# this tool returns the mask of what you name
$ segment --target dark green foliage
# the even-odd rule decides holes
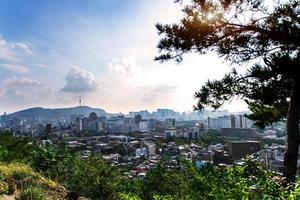
[[[171,199],[189,199],[193,200],[204,199],[285,199],[297,199],[300,193],[298,188],[294,189],[281,185],[281,177],[267,170],[260,162],[248,158],[242,166],[216,167],[208,165],[201,169],[196,169],[194,165],[188,161],[180,160],[177,168],[170,169],[167,162],[159,162],[157,167],[147,173],[145,179],[130,179],[123,177],[115,167],[113,167],[98,157],[91,157],[87,159],[83,159],[62,149],[46,147],[44,148],[34,147],[35,151],[32,155],[28,152],[24,154],[32,158],[24,158],[23,161],[18,157],[17,161],[20,162],[26,162],[42,174],[51,178],[57,181],[67,188],[74,195],[78,195],[88,197],[92,199],[127,199],[135,200],[160,199],[164,200]],[[40,176],[29,168],[17,167],[22,165],[17,164],[7,165],[13,167],[22,171],[10,174],[11,179],[15,181],[19,180],[18,187],[23,186],[20,196],[23,199],[42,199],[48,195],[46,186],[35,181],[34,176]],[[29,142],[26,140],[16,139],[5,136],[0,134],[0,142],[2,137],[14,144],[18,140],[18,144],[23,145]],[[11,145],[2,143],[1,147],[2,151]],[[17,151],[18,146],[15,146],[16,149],[10,148],[11,155],[17,155],[12,151]],[[7,194],[7,185],[3,185],[3,192]],[[8,162],[14,161],[12,157]],[[21,180],[27,180],[19,184]],[[6,167],[7,171],[11,168]]]
[[[182,167],[180,168],[171,170],[166,168],[165,163],[160,163],[157,168],[151,171],[147,174],[145,179],[139,180],[139,179],[131,181],[138,181],[139,188],[128,191],[131,196],[140,197],[140,199],[153,199],[154,197],[160,199],[191,199],[195,200],[202,199],[286,199],[290,196],[291,192],[289,189],[281,185],[281,178],[267,170],[257,161],[249,159],[241,166],[225,167],[221,168],[208,165],[205,167],[199,170],[187,162],[182,162]]]
[[[220,136],[219,132],[214,130],[209,130],[208,133],[203,136],[202,136],[197,139],[189,140],[184,138],[170,137],[166,138],[162,138],[156,139],[156,144],[157,148],[161,148],[163,147],[162,144],[165,143],[171,142],[175,142],[176,145],[183,145],[187,144],[196,143],[200,144],[202,146],[206,147],[211,144],[223,143],[223,140],[219,138]]]
[[[184,197],[189,195],[190,189],[188,188],[188,184],[186,184],[186,178],[187,178],[184,173],[182,173],[178,170],[171,171],[166,168],[163,164],[164,163],[160,163],[155,169],[150,172],[152,173],[148,173],[146,177],[143,181],[141,185],[142,194],[141,198],[144,199],[152,199],[154,195],[164,195],[171,194],[175,196],[177,196]]]
[[[120,176],[117,172],[115,168],[106,163],[100,158],[95,157],[91,157],[85,160],[76,158],[66,160],[58,166],[60,175],[57,177],[58,181],[63,183],[66,187],[66,188],[77,192],[81,195],[95,199],[117,199],[119,186]]]
[[[274,3],[274,8],[273,12],[268,12],[267,9],[266,1],[262,0],[245,0],[241,1],[233,0],[226,1],[220,0],[207,0],[203,1],[193,0],[183,8],[184,16],[179,23],[170,25],[157,24],[158,33],[163,36],[158,45],[161,54],[154,59],[162,61],[170,59],[175,59],[180,62],[184,54],[190,52],[205,53],[212,50],[217,52],[225,58],[234,62],[244,62],[267,54],[276,50],[280,50],[290,52],[299,50],[300,42],[300,32],[299,28],[300,20],[300,3],[296,0],[289,1],[279,4]]]
[[[118,195],[118,188],[121,177],[116,169],[99,157],[91,157],[87,159],[83,159],[78,156],[67,151],[63,148],[47,146],[42,148],[37,146],[38,145],[26,139],[20,139],[11,137],[9,134],[0,134],[0,161],[4,162],[8,162],[16,161],[26,163],[32,166],[35,170],[52,179],[56,180],[68,189],[68,190],[76,192],[83,196],[89,197],[93,199],[117,199]],[[23,174],[15,174],[13,178],[22,180]]]
[[[30,161],[31,157],[31,153],[37,150],[39,148],[35,145],[32,145],[32,143],[30,140],[22,138],[13,138],[10,133],[0,133],[0,138],[1,136],[0,143],[0,161],[10,162],[14,160],[19,161]]]
[[[239,97],[245,100],[253,114],[247,117],[256,121],[256,125],[262,127],[287,117],[287,147],[285,155],[283,172],[287,182],[295,181],[300,136],[299,129],[300,105],[300,75],[299,71],[300,59],[300,0],[280,1],[254,0],[191,0],[183,10],[184,16],[179,23],[168,25],[157,24],[157,29],[162,38],[158,45],[161,54],[154,60],[163,61],[173,59],[180,63],[184,54],[194,52],[202,54],[208,51],[214,51],[227,60],[237,64],[244,64],[253,59],[264,60],[265,66],[257,65],[251,68],[245,76],[238,74],[235,70],[230,74],[226,74],[223,79],[215,81],[209,81],[195,95],[198,100],[197,109],[202,109],[206,106],[211,106],[216,109],[222,106],[226,101],[230,101],[235,97]],[[289,104],[285,98],[290,97]],[[176,0],[185,4],[185,1]]]
[[[220,138],[219,139],[220,135],[217,131],[209,131],[208,133],[201,137],[200,138],[199,140],[201,145],[207,147],[208,145],[220,143],[224,142]]]

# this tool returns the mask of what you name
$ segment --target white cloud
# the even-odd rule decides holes
[[[98,87],[98,85],[95,79],[94,74],[85,70],[85,69],[74,66],[69,71],[66,77],[65,78],[67,82],[65,86],[63,87],[61,91],[72,93],[79,93],[77,94],[83,93],[87,93],[96,91]]]
[[[147,86],[143,87],[141,91],[143,91],[143,95],[141,99],[142,101],[142,103],[161,103],[161,101],[171,101],[171,97],[175,94],[173,93],[176,92],[177,87],[173,85],[159,85],[155,86]]]
[[[17,64],[0,64],[0,68],[2,68],[12,71],[17,72],[23,74],[28,73],[29,71],[29,69],[25,66]]]
[[[1,96],[0,97],[1,104],[8,105],[15,105],[15,106],[19,104],[25,105],[32,102],[37,103],[44,102],[45,100],[48,101],[51,95],[52,96],[54,91],[50,88],[44,85],[39,81],[32,79],[24,77],[11,77],[2,82]]]
[[[34,65],[40,68],[47,68],[47,66],[43,64],[38,63]]]
[[[191,110],[196,103],[196,99],[194,97],[194,93],[199,90],[204,83],[209,79],[217,79],[223,77],[225,71],[230,71],[231,68],[226,66],[215,54],[211,54],[207,55],[187,55],[183,63],[177,64],[171,61],[163,64],[156,62],[146,62],[140,61],[138,62],[134,59],[127,59],[123,57],[119,59],[115,59],[107,65],[110,73],[102,75],[101,79],[104,83],[102,85],[108,92],[104,98],[101,94],[102,99],[94,98],[93,102],[98,102],[98,104],[113,111],[126,111],[142,109],[150,109],[154,110],[158,107],[166,107],[175,109],[178,111],[182,111]]]
[[[38,80],[26,77],[9,77],[1,82],[0,95],[0,110],[5,111],[13,112],[22,109],[26,109],[26,108],[39,106],[44,107],[52,107],[72,105],[76,104],[75,97],[73,94],[69,94],[63,93],[42,82]]]
[[[18,62],[19,60],[13,52],[11,47],[10,44],[8,44],[0,35],[0,61],[3,60],[1,61],[14,62]]]
[[[14,49],[18,51],[22,51],[27,54],[33,54],[33,52],[31,48],[31,44],[27,43],[17,42],[13,43],[11,43],[10,46]]]
[[[116,58],[111,62],[108,63],[108,67],[118,76],[122,78],[138,78],[141,74],[141,67],[136,63],[136,59],[135,56],[127,56],[129,57],[124,57],[120,59],[116,59]]]
[[[0,34],[0,68],[4,68],[4,69],[19,73],[24,74],[29,72],[29,68],[24,64],[23,64],[29,54],[30,55],[34,53],[31,49],[31,44],[27,43],[17,42],[7,42]]]
[[[2,38],[0,34],[0,61],[11,62],[20,62],[21,58],[25,56],[31,55],[33,54],[33,50],[31,48],[32,45],[30,43],[18,42],[10,42],[12,43],[7,42],[4,38]]]

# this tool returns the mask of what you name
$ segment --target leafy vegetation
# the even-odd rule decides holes
[[[196,169],[189,163],[183,162],[181,168],[169,170],[161,163],[155,169],[148,173],[145,179],[141,180],[131,180],[133,181],[137,181],[139,186],[136,191],[131,190],[129,194],[131,198],[148,199],[229,199],[296,199],[300,197],[296,189],[296,192],[292,192],[287,188],[281,185],[281,177],[277,176],[263,167],[258,161],[247,160],[245,164],[241,166],[235,166],[220,168],[211,166],[207,166],[200,170]]]
[[[43,147],[39,147],[36,143],[25,139],[13,138],[7,134],[0,134],[0,195],[9,195],[16,194],[21,199],[62,199],[68,196],[78,197],[82,196],[93,199],[97,199],[148,200],[153,199],[157,200],[182,199],[196,200],[201,199],[300,199],[300,189],[298,185],[286,187],[282,185],[282,177],[275,174],[269,171],[261,164],[257,161],[249,159],[241,166],[217,167],[208,165],[201,169],[197,169],[193,164],[187,161],[181,161],[176,169],[169,169],[166,163],[162,161],[158,163],[156,168],[148,172],[145,178],[136,178],[130,179],[123,176],[120,170],[112,166],[99,157],[91,157],[87,159],[83,159],[75,154],[70,153],[63,148]],[[27,144],[27,148],[23,148],[23,153],[18,149]],[[22,153],[23,158],[16,153]],[[10,151],[6,151],[9,147]]]
[[[219,132],[214,130],[209,130],[205,135],[201,136],[197,139],[193,139],[189,140],[185,138],[181,138],[173,137],[162,138],[156,139],[156,145],[159,149],[160,148],[162,147],[162,143],[175,142],[176,145],[181,145],[195,143],[200,145],[206,147],[211,144],[213,144],[222,143],[223,141],[224,140],[219,137],[221,136]]]
[[[203,146],[207,147],[209,145],[214,144],[221,143],[224,141],[219,137],[221,136],[218,131],[209,131],[209,132],[200,138],[200,144]]]
[[[33,170],[29,165],[18,163],[0,163],[0,195],[8,195],[17,194],[18,198],[22,200],[28,200],[51,199],[63,199],[66,194],[66,190],[59,184],[49,179],[45,178],[38,173]]]
[[[299,128],[300,106],[300,75],[299,71],[300,57],[300,0],[280,1],[254,0],[195,0],[189,1],[175,0],[185,5],[182,10],[184,15],[178,23],[170,24],[157,24],[158,32],[162,37],[158,44],[160,55],[154,59],[164,61],[173,59],[178,62],[182,61],[184,55],[188,53],[198,53],[202,54],[212,51],[216,52],[219,56],[232,63],[247,67],[251,60],[256,59],[257,64],[248,69],[247,73],[237,73],[236,65],[232,65],[232,71],[219,80],[208,80],[195,95],[198,101],[195,109],[202,109],[206,106],[210,106],[216,109],[237,97],[244,100],[252,112],[248,117],[256,121],[256,125],[264,126],[283,119],[287,119],[287,147],[284,160],[284,168],[283,172],[287,182],[294,182],[296,177],[298,152],[300,136]]]
[[[118,187],[121,177],[116,169],[99,157],[90,157],[87,159],[83,159],[79,156],[73,153],[68,152],[67,150],[61,147],[57,147],[49,146],[41,148],[34,142],[27,140],[28,139],[13,138],[8,134],[0,134],[0,162],[10,163],[13,162],[26,163],[39,173],[60,183],[69,191],[94,199],[116,199],[118,194]],[[18,175],[22,177],[23,174],[19,170]]]

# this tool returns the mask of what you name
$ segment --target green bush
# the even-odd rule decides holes
[[[12,180],[9,184],[6,180],[10,188],[12,181],[22,182],[21,186],[25,188],[22,192],[22,198],[41,198],[45,191],[50,190],[54,190],[60,186],[54,182],[41,178],[41,176],[48,177],[63,185],[67,190],[92,199],[114,199],[151,200],[155,199],[159,200],[178,199],[188,200],[209,199],[276,199],[300,199],[300,190],[298,186],[292,187],[286,187],[282,185],[282,177],[277,175],[266,169],[259,161],[248,158],[242,166],[217,167],[208,165],[201,169],[196,169],[192,163],[180,161],[179,167],[172,169],[168,169],[165,162],[160,162],[157,167],[147,173],[145,179],[130,179],[123,176],[124,169],[119,169],[108,164],[100,157],[91,156],[87,159],[82,159],[78,155],[71,153],[60,147],[48,147],[40,148],[33,142],[21,139],[15,139],[10,136],[0,134],[0,161],[7,163],[0,166],[0,183],[8,178]]]
[[[19,197],[19,200],[45,200],[47,198],[44,192],[41,188],[37,187],[29,186],[31,187],[28,187],[22,190]]]
[[[269,171],[261,164],[255,160],[247,159],[244,165],[240,166],[216,167],[209,165],[201,169],[196,169],[190,162],[183,162],[181,167],[176,169],[167,169],[165,163],[161,163],[154,169],[148,172],[145,178],[141,180],[135,179],[128,181],[129,186],[127,188],[123,187],[123,190],[127,191],[127,193],[146,200],[159,199],[184,199],[188,200],[209,199],[258,199],[297,199],[299,194],[289,188],[282,185],[282,178],[279,176]]]

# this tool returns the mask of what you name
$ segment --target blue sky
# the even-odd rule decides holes
[[[224,73],[231,70],[223,61],[213,54],[201,56],[197,55],[187,55],[183,63],[179,65],[173,62],[169,62],[162,64],[153,61],[154,56],[158,54],[156,47],[159,37],[154,25],[158,22],[169,23],[179,21],[181,14],[180,7],[171,0],[53,0],[0,0],[0,80],[2,87],[0,91],[0,112],[12,112],[17,110],[35,106],[52,107],[61,107],[76,106],[80,95],[82,97],[85,105],[100,107],[110,112],[125,112],[144,109],[153,110],[160,107],[172,108],[179,111],[191,110],[195,100],[192,95],[208,79],[220,78]],[[229,105],[224,107],[233,110],[241,110],[246,106],[238,104],[238,106]]]

